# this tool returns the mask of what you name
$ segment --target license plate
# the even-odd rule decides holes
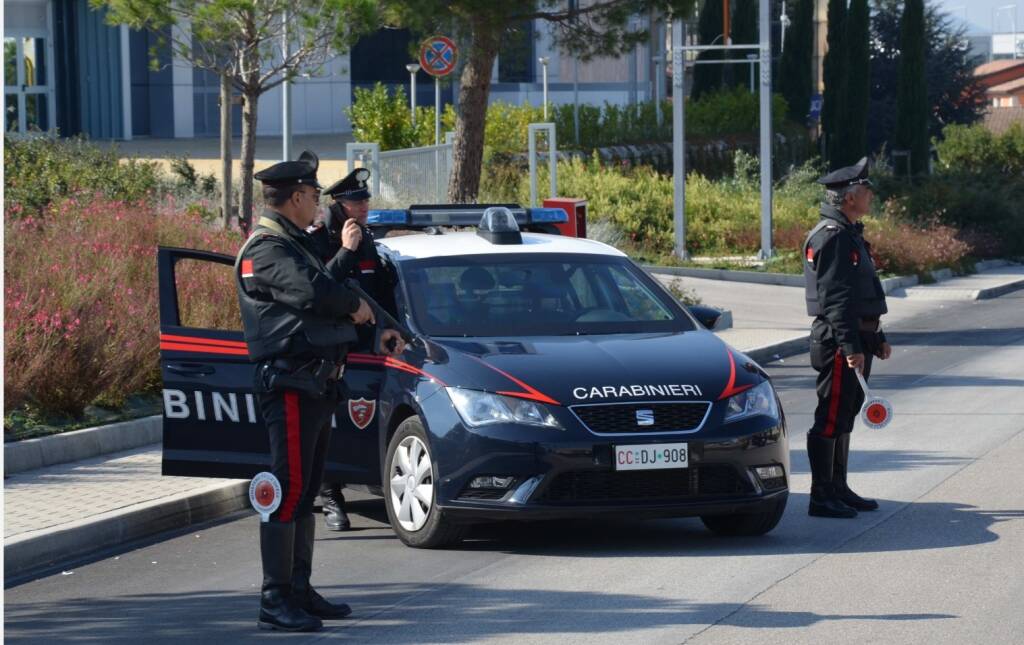
[[[615,471],[686,468],[688,465],[689,452],[687,443],[667,443],[663,444],[627,445],[613,447],[613,454]]]

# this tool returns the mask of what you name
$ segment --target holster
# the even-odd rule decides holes
[[[257,369],[256,386],[260,392],[270,392],[282,390],[295,390],[314,398],[337,397],[340,393],[339,388],[345,365],[339,365],[323,359],[312,359],[304,362],[290,359],[278,359],[260,363]]]

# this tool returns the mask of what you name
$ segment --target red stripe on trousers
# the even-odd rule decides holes
[[[827,422],[823,434],[826,437],[832,437],[835,432],[836,421],[841,393],[841,387],[844,362],[841,352],[837,351],[835,358],[833,370],[833,380]]]
[[[292,520],[302,489],[302,467],[301,460],[299,396],[297,392],[287,390],[284,395],[286,433],[289,476],[288,493],[282,505],[279,519],[283,522],[288,522]]]

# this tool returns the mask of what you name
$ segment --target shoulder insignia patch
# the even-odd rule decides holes
[[[808,263],[813,263],[815,253],[813,248],[809,246],[806,250],[806,259]]]
[[[243,278],[250,278],[254,277],[253,261],[250,259],[242,259],[240,269],[242,279]]]
[[[856,250],[852,250],[850,254],[850,258],[853,266],[858,266],[860,259],[859,252]]]

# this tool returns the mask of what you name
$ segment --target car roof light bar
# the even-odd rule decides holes
[[[487,208],[500,207],[508,209],[520,227],[532,224],[547,223],[564,223],[569,219],[564,210],[556,208],[524,208],[516,204],[469,204],[465,205],[414,205],[407,209],[377,209],[369,211],[366,225],[377,228],[402,228],[415,229],[442,226],[478,227]]]

